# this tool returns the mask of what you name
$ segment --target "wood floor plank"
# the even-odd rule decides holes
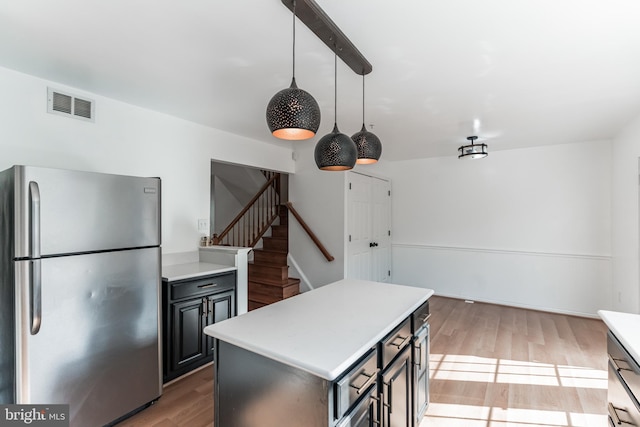
[[[421,427],[606,427],[606,389],[607,385],[606,326],[598,320],[481,303],[470,304],[460,300],[434,296],[431,300],[430,404]],[[120,423],[117,427],[210,427],[213,423],[213,369],[211,365],[166,386],[163,395],[155,405]]]

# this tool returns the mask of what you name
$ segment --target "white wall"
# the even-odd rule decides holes
[[[640,313],[640,282],[639,269],[640,255],[639,251],[640,239],[639,222],[640,218],[639,205],[639,171],[638,160],[640,156],[640,115],[619,133],[613,142],[613,170],[612,189],[613,223],[613,294],[614,310]]]
[[[575,314],[594,315],[599,308],[611,308],[611,141],[602,141],[493,152],[483,160],[460,160],[455,156],[390,163],[384,173],[392,179],[393,282],[432,288],[444,295]]]
[[[163,254],[196,251],[198,242],[197,218],[209,218],[210,186],[210,163],[212,159],[293,173],[295,166],[290,149],[248,139],[106,98],[9,70],[0,68],[0,171],[16,164],[21,164],[143,176],[157,176],[162,178],[162,230]],[[96,99],[96,122],[92,123],[46,113],[46,100],[47,86]]]
[[[289,176],[289,199],[304,220],[335,259],[331,263],[327,261],[292,215],[289,215],[289,253],[308,280],[311,287],[316,287],[342,279],[344,274],[345,196],[345,173],[321,171],[317,169],[314,159],[314,151],[317,137],[308,141],[300,141],[296,143],[296,173]],[[298,277],[295,271],[290,271],[291,277]]]

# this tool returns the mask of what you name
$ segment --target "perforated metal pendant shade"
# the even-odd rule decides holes
[[[267,107],[266,114],[267,125],[274,136],[282,139],[293,140],[299,140],[308,139],[314,136],[318,129],[320,124],[321,114],[319,106],[315,99],[306,91],[298,88],[294,77],[289,88],[281,90],[272,97]]]
[[[329,171],[342,171],[352,169],[355,165],[357,157],[357,149],[355,144],[351,138],[338,130],[337,124],[334,123],[334,127],[332,132],[322,137],[316,145],[314,155],[316,164],[319,169]]]
[[[293,0],[292,14],[293,26],[292,65],[292,80],[289,88],[281,90],[272,97],[268,104],[266,112],[266,120],[271,133],[277,138],[289,140],[302,140],[312,138],[319,128],[321,117],[319,105],[313,97],[306,91],[298,88],[295,79],[295,41],[296,1]]]
[[[366,130],[364,123],[363,124],[362,129],[351,137],[357,148],[357,164],[370,164],[375,163],[380,159],[382,151],[382,145],[380,139],[374,134]]]

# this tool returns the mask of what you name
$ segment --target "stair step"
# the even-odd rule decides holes
[[[262,283],[258,283],[250,281],[248,282],[249,294],[249,300],[258,301],[266,303],[270,303],[282,300],[299,294],[299,279],[293,279],[288,286],[275,286]]]
[[[263,237],[263,249],[267,250],[271,250],[288,252],[288,239],[279,237]]]
[[[282,225],[272,225],[271,228],[271,236],[273,237],[286,238],[288,237],[288,225],[284,225],[280,224]]]
[[[254,262],[249,262],[248,267],[248,272],[250,281],[252,277],[256,277],[277,280],[286,280],[288,277],[288,265],[281,266],[268,264],[258,264]]]
[[[248,302],[248,310],[251,311],[265,306],[269,304],[266,303],[258,302],[259,301],[254,301],[249,299]]]
[[[254,257],[253,263],[258,264],[268,264],[282,266],[287,265],[287,252],[277,251],[271,251],[260,249],[254,249],[253,253]]]

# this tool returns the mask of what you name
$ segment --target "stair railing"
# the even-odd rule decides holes
[[[313,232],[310,228],[295,209],[291,202],[287,202],[286,205],[288,209],[306,232],[314,243],[329,262],[333,261],[335,259],[328,251]]]
[[[278,216],[280,201],[280,174],[276,173],[270,176],[268,180],[255,195],[225,229],[219,235],[213,234],[213,245],[222,245],[248,247],[254,247]]]

